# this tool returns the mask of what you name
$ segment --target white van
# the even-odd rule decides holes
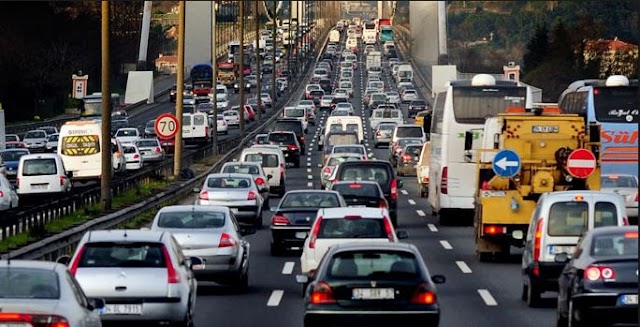
[[[543,194],[538,201],[530,222],[522,258],[522,298],[527,301],[529,306],[534,307],[540,304],[540,295],[546,291],[558,291],[558,279],[566,263],[565,261],[556,262],[556,255],[560,254],[573,255],[580,238],[587,231],[599,227],[628,225],[628,221],[625,215],[625,203],[623,198],[617,194],[597,191],[564,191]]]
[[[381,122],[392,122],[398,125],[404,124],[404,118],[401,109],[373,109],[370,119],[370,126],[372,130],[375,130]]]
[[[361,145],[364,141],[364,132],[363,127],[362,118],[357,116],[329,116],[326,121],[325,126],[323,140],[329,132],[337,130],[334,127],[332,130],[332,125],[342,125],[342,131],[355,131],[358,135],[358,140]]]
[[[286,192],[285,182],[286,178],[286,164],[284,155],[277,145],[257,145],[243,150],[240,156],[240,162],[256,162],[261,163],[265,174],[273,176],[268,180],[271,194],[277,194],[282,197]]]
[[[69,175],[72,173],[66,172],[62,159],[59,155],[51,153],[42,154],[30,154],[20,157],[16,182],[17,191],[18,195],[31,194],[56,193],[70,192],[72,184]]]
[[[282,116],[285,118],[294,118],[301,121],[302,122],[303,130],[307,130],[309,122],[308,117],[307,108],[305,107],[285,107]]]
[[[183,113],[183,119],[182,136],[185,143],[186,144],[208,143],[212,141],[213,133],[213,119],[209,118],[206,113],[197,112],[195,113]]]

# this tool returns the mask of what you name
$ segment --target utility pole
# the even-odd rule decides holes
[[[112,199],[110,183],[113,172],[112,164],[111,123],[111,102],[110,79],[110,67],[109,48],[110,30],[109,25],[110,14],[109,1],[101,1],[101,8],[101,91],[102,97],[101,102],[102,126],[101,163],[102,161],[101,174],[101,206],[103,211],[111,209]]]
[[[144,1],[143,17],[141,31],[140,44],[138,58],[138,70],[146,70],[147,51],[148,47],[148,41],[149,37],[152,6],[152,1]]]
[[[293,12],[292,4],[292,0],[288,0],[289,6],[289,18],[288,16],[289,23],[287,31],[288,33],[288,42],[289,42],[287,50],[287,65],[286,65],[289,84],[291,84],[291,69],[290,65],[291,61],[291,53],[294,49],[292,42],[294,42],[294,38],[292,38],[292,17],[293,19],[292,10]]]
[[[271,87],[272,111],[274,110],[276,101],[276,93],[275,89],[276,81],[276,58],[275,60],[276,55],[277,41],[276,35],[277,25],[276,27],[278,21],[277,16],[278,18],[277,9],[277,1],[273,1],[273,14],[272,37],[273,41],[272,56],[272,82]]]
[[[178,120],[178,132],[175,136],[174,165],[174,177],[178,177],[181,171],[182,149],[182,137],[183,115],[183,103],[184,81],[184,59],[185,37],[185,0],[179,1],[179,2],[178,51],[178,60],[176,88],[176,117]]]
[[[244,0],[240,0],[239,8],[240,12],[238,16],[240,20],[240,49],[239,60],[240,64],[239,81],[238,85],[239,87],[239,98],[240,104],[239,112],[240,116],[239,127],[239,133],[241,138],[243,138],[245,133],[245,121],[244,106],[245,102],[244,95],[244,19],[245,21],[244,12]]]
[[[218,111],[217,104],[217,42],[217,17],[218,5],[217,1],[211,1],[212,7],[212,24],[211,28],[212,40],[211,54],[212,62],[212,84],[211,91],[213,95],[213,116],[216,122],[213,127],[212,150],[213,155],[218,155],[217,146],[217,115]]]
[[[255,53],[256,67],[256,81],[257,79],[256,90],[257,106],[256,113],[257,117],[256,121],[260,121],[262,116],[262,112],[261,95],[260,97],[261,89],[261,80],[260,55],[260,51],[259,42],[260,38],[259,19],[259,1],[254,1],[254,10],[255,28],[256,38],[255,36],[256,44],[257,49]],[[265,54],[266,52],[266,42],[265,44]]]

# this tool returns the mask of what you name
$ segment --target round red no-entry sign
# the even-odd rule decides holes
[[[591,151],[584,149],[576,149],[569,154],[567,161],[567,170],[573,177],[582,179],[586,178],[592,174],[595,170],[597,165],[597,161],[595,155]]]

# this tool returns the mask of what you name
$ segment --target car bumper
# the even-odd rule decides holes
[[[201,255],[198,250],[183,250],[184,255],[188,257],[198,257],[203,259],[202,269],[194,269],[193,271],[194,275],[198,281],[226,282],[236,280],[242,273],[242,259],[237,257],[238,252],[227,255]]]
[[[160,161],[164,159],[164,155],[161,153],[154,153],[150,154],[143,154],[142,157],[144,161]]]
[[[208,200],[198,200],[198,205],[207,205],[224,206],[228,207],[233,214],[238,218],[239,222],[246,222],[247,219],[253,219],[259,216],[261,210],[260,206],[257,202],[249,201],[231,202]]]
[[[138,161],[134,162],[127,162],[125,167],[126,167],[127,170],[137,170],[142,168],[143,167],[143,163],[141,161]]]
[[[271,226],[272,242],[276,244],[280,245],[286,248],[294,248],[301,249],[310,230],[310,226]]]
[[[621,297],[626,294],[637,294],[637,289],[629,289],[624,292],[619,292],[620,290],[610,293],[589,293],[575,294],[572,298],[574,310],[578,311],[580,317],[582,321],[596,321],[600,323],[628,324],[637,326],[638,322],[638,304],[621,304]]]
[[[181,321],[185,316],[187,308],[187,298],[161,298],[129,298],[119,299],[105,298],[106,305],[125,304],[137,304],[142,305],[142,314],[100,314],[101,321],[150,321],[167,322],[165,321],[176,322]]]
[[[439,322],[439,311],[387,311],[349,310],[338,308],[334,310],[324,309],[307,310],[304,315],[304,327],[319,326],[331,326],[338,325],[345,326],[349,325],[362,326],[438,326]]]

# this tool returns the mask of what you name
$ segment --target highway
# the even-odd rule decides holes
[[[521,289],[520,274],[520,256],[517,250],[504,262],[480,263],[475,256],[473,230],[471,226],[440,226],[436,217],[432,216],[426,199],[420,199],[415,177],[398,177],[405,182],[399,197],[399,229],[408,231],[410,237],[406,241],[416,245],[423,255],[431,274],[444,274],[448,281],[438,287],[439,299],[442,307],[441,326],[550,326],[555,324],[555,294],[544,295],[543,308],[531,309],[520,298]],[[283,327],[302,326],[304,308],[300,285],[295,283],[295,274],[300,273],[299,252],[293,252],[281,257],[272,257],[269,252],[270,237],[269,224],[272,213],[264,211],[263,228],[254,235],[248,236],[252,251],[250,259],[250,288],[245,294],[239,294],[220,285],[201,283],[198,292],[195,326],[209,326],[213,320],[219,325],[252,327],[276,325]],[[320,154],[314,146],[318,139],[318,127],[310,127],[307,148],[310,152],[302,157],[304,164],[299,168],[287,168],[287,190],[319,188]],[[357,114],[362,115],[362,84],[364,77],[355,78],[353,105]],[[371,142],[365,145],[379,159],[386,159],[389,153],[387,148],[374,149]],[[280,198],[271,198],[269,206],[276,206]],[[385,85],[393,85],[387,72],[385,78]],[[182,204],[193,204],[194,197],[183,200]],[[322,124],[326,113],[318,116],[318,125]],[[365,129],[370,137],[369,123],[365,123]],[[363,74],[363,63],[356,73]],[[363,118],[368,121],[368,112]]]

